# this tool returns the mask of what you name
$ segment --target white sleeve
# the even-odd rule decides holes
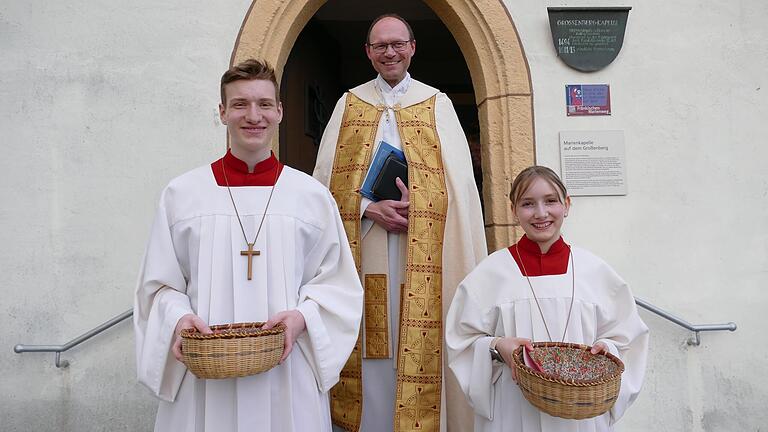
[[[501,375],[503,364],[495,362],[491,359],[489,348],[493,333],[492,324],[483,310],[470,293],[475,272],[473,272],[459,285],[448,312],[445,323],[446,332],[445,338],[450,368],[456,377],[462,390],[476,414],[493,421],[493,410],[495,394],[495,389],[494,385]]]
[[[341,124],[345,109],[345,104],[348,93],[346,93],[338,100],[330,119],[323,133],[316,160],[316,164],[313,173],[313,177],[329,188],[335,156],[335,155]]]
[[[626,370],[622,373],[620,392],[617,400],[610,412],[610,423],[613,424],[619,420],[637,397],[641,389],[645,373],[649,341],[648,328],[639,316],[633,295],[624,281],[613,273],[620,282],[609,295],[606,307],[599,307],[597,318],[597,341],[604,341],[611,352],[622,360]]]
[[[457,286],[487,255],[487,248],[484,223],[478,191],[474,179],[469,146],[452,103],[444,93],[437,93],[436,114],[437,130],[441,145],[441,153],[444,164],[446,185],[448,190],[448,204],[443,247],[443,251],[462,251],[458,253],[444,254],[443,281],[443,300],[446,304],[450,301]]]
[[[134,326],[136,342],[137,375],[139,382],[145,385],[158,397],[171,403],[175,398],[187,368],[184,364],[176,360],[171,351],[175,328],[178,321],[184,314],[193,313],[186,291],[187,283],[177,259],[171,235],[169,220],[166,209],[166,188],[161,199],[151,231],[137,285],[134,301]]]
[[[297,340],[297,344],[307,358],[317,380],[319,389],[325,392],[338,382],[340,372],[350,355],[357,340],[362,314],[363,291],[340,216],[333,198],[328,192],[326,211],[328,223],[321,236],[305,259],[305,270],[300,289],[297,309],[303,314],[306,324],[306,330]]]

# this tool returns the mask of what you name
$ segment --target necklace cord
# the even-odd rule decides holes
[[[400,102],[399,102],[403,95],[402,94],[395,100],[393,105],[389,105],[386,100],[377,80],[374,80],[374,92],[380,104],[383,108],[382,110],[384,111],[387,123],[391,122],[390,121],[390,110],[395,111],[400,108]]]
[[[221,161],[222,170],[231,201],[246,244],[251,245],[255,245],[257,239],[265,219],[278,179],[280,171],[279,166],[277,167],[274,181],[260,222],[252,244],[248,242],[242,221],[235,203],[229,182],[226,173],[223,157]]]
[[[529,277],[519,250],[519,242],[515,244],[515,250],[517,253],[523,272],[535,301],[541,317],[550,342],[553,342],[548,326],[534,289]],[[575,268],[571,246],[568,246],[571,265],[572,281],[572,292],[570,305],[561,341],[561,343],[564,342],[572,311],[575,294]]]

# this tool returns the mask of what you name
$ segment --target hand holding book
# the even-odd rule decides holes
[[[381,169],[377,176],[372,187],[372,195],[379,200],[391,200],[402,201],[402,189],[397,185],[396,179],[404,184],[407,192],[407,182],[408,170],[406,162],[402,160],[394,153],[390,153],[387,157]]]
[[[399,178],[407,187],[408,177],[408,171],[407,164],[404,153],[400,150],[381,140],[372,158],[368,172],[364,180],[360,190],[360,194],[373,201],[388,200],[402,200],[400,191],[395,182],[395,178]]]
[[[401,194],[401,200],[383,200],[369,204],[365,211],[364,216],[372,220],[390,232],[407,232],[408,224],[409,191],[403,182],[397,177],[395,182],[398,189]]]

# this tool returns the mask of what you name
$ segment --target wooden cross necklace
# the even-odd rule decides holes
[[[248,261],[247,266],[247,280],[252,280],[252,262],[253,256],[260,256],[260,251],[253,249],[264,222],[278,178],[280,170],[279,166],[275,168],[276,170],[275,177],[271,191],[255,236],[253,242],[248,242],[248,240],[237,208],[231,190],[227,177],[223,157],[221,163],[225,181],[233,207],[245,241],[247,245],[247,250],[241,251],[240,256],[247,256]]]

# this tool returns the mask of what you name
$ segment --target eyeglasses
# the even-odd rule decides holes
[[[396,41],[388,43],[382,43],[366,44],[371,48],[373,52],[380,54],[386,52],[390,45],[395,51],[400,52],[405,51],[407,47],[412,40],[408,40],[406,41]]]

